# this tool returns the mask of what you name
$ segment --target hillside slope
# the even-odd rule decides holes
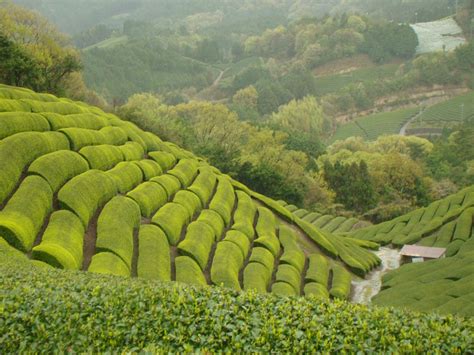
[[[474,185],[453,195],[390,221],[355,231],[347,234],[352,237],[383,244],[391,244],[395,246],[401,246],[405,244],[415,244],[425,246],[446,248],[446,258],[423,263],[407,264],[385,275],[383,279],[382,291],[373,300],[375,304],[397,306],[419,311],[435,311],[443,313],[456,313],[474,317]]]
[[[236,290],[249,289],[287,295],[316,295],[322,298],[349,298],[352,273],[362,276],[378,265],[381,261],[365,248],[365,244],[321,231],[290,213],[277,202],[256,193],[210,166],[203,160],[180,148],[96,108],[23,89],[0,86],[0,190],[0,237],[32,259],[59,268],[167,281],[173,280],[198,285],[222,285]]]

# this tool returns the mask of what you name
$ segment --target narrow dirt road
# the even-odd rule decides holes
[[[406,131],[411,123],[415,121],[424,111],[424,108],[421,108],[419,112],[411,118],[402,126],[400,130],[399,135],[404,136],[406,136]]]

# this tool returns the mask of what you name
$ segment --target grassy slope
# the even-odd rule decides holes
[[[407,121],[420,110],[417,108],[410,108],[389,112],[384,112],[358,118],[354,121],[340,126],[330,140],[332,142],[345,139],[354,136],[360,136],[367,140],[375,140],[380,136],[386,134],[398,134],[402,126]]]

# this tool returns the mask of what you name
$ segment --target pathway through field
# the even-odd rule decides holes
[[[389,271],[399,268],[400,264],[400,255],[397,249],[382,247],[374,253],[382,260],[382,264],[378,268],[367,275],[365,279],[356,280],[352,281],[352,295],[351,299],[353,303],[365,304],[369,304],[372,297],[379,293],[382,285],[382,276]]]
[[[424,109],[423,107],[417,114],[412,117],[402,126],[400,130],[399,135],[404,136],[406,136],[406,131],[411,123],[415,121],[422,113],[423,115]]]

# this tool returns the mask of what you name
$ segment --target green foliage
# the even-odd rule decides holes
[[[258,263],[262,264],[267,269],[266,273],[270,272],[271,273],[274,267],[274,264],[275,258],[273,255],[267,248],[255,246],[252,250],[249,260],[249,262]]]
[[[134,230],[138,229],[140,222],[140,211],[138,205],[132,200],[126,197],[118,196],[110,200],[105,206],[99,216],[97,224],[97,233],[96,250],[99,252],[111,252],[121,257],[129,269],[131,269],[134,245],[133,238]]]
[[[32,256],[34,259],[43,261],[55,267],[67,269],[78,270],[82,269],[83,255],[83,242],[85,230],[79,218],[71,212],[63,210],[52,213],[47,227],[42,237],[41,243],[33,248]]]
[[[271,277],[271,271],[266,268],[263,264],[255,262],[251,262],[247,264],[244,270],[243,277],[243,287],[245,291],[254,290],[259,293],[266,293]]]
[[[144,160],[133,161],[141,170],[143,174],[144,179],[147,181],[152,179],[153,178],[162,174],[162,170],[158,163],[152,160],[148,159],[144,159]]]
[[[52,129],[52,130],[56,131],[65,128],[79,128],[95,130],[99,130],[109,125],[108,121],[106,117],[91,113],[85,113],[65,115],[49,112],[42,112],[41,114],[47,119]]]
[[[88,271],[93,273],[113,275],[122,276],[126,277],[130,276],[130,270],[123,260],[115,254],[108,252],[101,252],[93,256],[91,262],[89,266]]]
[[[163,171],[166,171],[171,168],[176,164],[176,158],[170,153],[169,153],[161,151],[159,152],[151,152],[150,151],[149,156],[159,164]]]
[[[87,161],[77,153],[65,150],[62,150],[44,155],[35,160],[28,168],[28,173],[38,175],[44,178],[50,185],[53,191],[56,192],[70,179],[87,171],[89,168]]]
[[[117,191],[114,180],[105,173],[98,170],[90,170],[69,180],[60,190],[58,194],[58,200],[61,208],[69,210],[75,213],[81,220],[84,226],[88,226],[89,222],[96,211],[114,196],[116,195]]]
[[[239,272],[243,265],[244,261],[240,247],[236,244],[228,241],[222,241],[217,244],[211,268],[211,279],[214,285],[220,285],[239,291],[241,290],[239,279]]]
[[[220,214],[213,210],[209,209],[204,209],[206,210],[202,210],[197,219],[197,221],[206,223],[212,228],[213,228],[215,234],[216,240],[220,240],[223,234],[225,227],[224,222]]]
[[[188,212],[185,207],[177,203],[168,203],[158,210],[158,212],[152,217],[152,223],[160,227],[166,234],[170,245],[176,246],[180,239],[182,231],[184,227],[189,221],[189,216]]]
[[[0,213],[0,234],[9,244],[22,251],[26,252],[30,250],[43,224],[45,219],[52,209],[53,193],[49,185],[43,178],[36,176],[28,176],[21,184]]]
[[[204,170],[200,168],[200,172],[193,183],[188,189],[197,195],[200,199],[203,206],[206,206],[208,203],[214,190],[217,180],[216,175],[209,169]]]
[[[228,179],[219,175],[218,182],[216,192],[209,205],[209,209],[213,210],[220,214],[220,215],[224,221],[225,225],[229,224],[231,220],[231,216],[235,203],[236,198],[234,190],[232,185]]]
[[[178,162],[175,167],[167,172],[167,173],[176,177],[179,179],[183,187],[185,188],[189,186],[195,178],[198,172],[197,169],[198,168],[196,160],[187,159],[183,159]]]
[[[304,295],[307,296],[311,296],[318,299],[329,299],[329,293],[326,287],[319,283],[311,282],[304,285]]]
[[[7,197],[11,194],[25,168],[37,158],[48,153],[60,150],[68,149],[69,145],[66,138],[59,133],[53,132],[47,132],[43,133],[37,132],[22,132],[3,139],[0,145],[0,202],[4,202]]]
[[[162,186],[156,183],[152,182],[146,182],[141,184],[127,194],[127,196],[131,198],[139,205],[141,212],[142,216],[149,218],[160,208],[167,203],[168,197],[166,192]]]
[[[188,256],[195,260],[203,271],[204,271],[208,262],[212,247],[215,241],[215,237],[213,229],[204,222],[195,221],[188,225],[185,236],[183,241],[178,244],[178,250],[180,254]]]
[[[16,133],[31,131],[35,131],[40,132],[49,131],[50,129],[48,122],[40,115],[32,113],[23,112],[19,113],[5,112],[0,112],[0,139],[10,136]]]
[[[311,254],[308,258],[309,260],[308,269],[305,276],[305,283],[315,283],[319,284],[325,288],[323,289],[327,289],[329,278],[329,266],[327,258],[322,255],[318,254]]]
[[[113,169],[107,171],[106,174],[113,182],[115,186],[119,193],[125,193],[133,189],[143,181],[143,176],[142,172],[138,166],[133,162],[121,162],[116,165]]]
[[[250,243],[246,235],[239,231],[230,229],[225,235],[224,240],[224,241],[228,241],[233,243],[238,246],[241,251],[242,255],[242,257],[244,260],[246,259],[250,249]]]
[[[113,142],[108,142],[112,139],[107,136],[114,131],[110,130],[120,130],[120,128],[107,127],[97,131],[80,128],[68,128],[60,129],[59,131],[65,134],[69,140],[71,144],[71,148],[76,151],[78,151],[84,147],[88,146],[105,144],[109,143],[114,144]],[[120,143],[124,145],[126,138]]]
[[[253,224],[254,224],[255,217],[257,209],[250,196],[242,191],[236,191],[237,198],[238,200],[238,204],[233,217],[234,218],[234,222],[231,229],[237,230],[245,234],[249,240],[253,240],[255,233]]]
[[[155,279],[163,281],[171,281],[171,270],[170,249],[167,238],[163,231],[160,228],[153,225],[141,225],[140,228],[138,240],[139,247],[137,269],[137,276],[146,279]]]
[[[201,200],[199,198],[196,194],[190,191],[186,190],[178,191],[174,197],[173,202],[180,204],[187,210],[188,214],[188,218],[189,220],[193,219],[193,216],[199,212],[202,208]]]
[[[272,284],[271,292],[274,294],[282,296],[296,296],[298,295],[294,289],[291,285],[285,282],[282,282],[278,281]]]
[[[115,146],[109,145],[99,145],[95,146],[89,146],[82,148],[79,152],[89,163],[91,169],[105,170],[109,170],[120,162],[124,160],[123,154],[119,148]]]
[[[332,268],[332,286],[329,292],[332,296],[338,298],[343,299],[347,299],[350,293],[351,287],[351,276],[349,272],[339,265],[335,264]]]
[[[296,295],[300,295],[301,278],[301,274],[296,268],[291,265],[285,264],[279,264],[276,274],[276,281],[284,282],[288,284],[293,288]]]
[[[160,184],[165,190],[167,192],[168,198],[169,198],[178,192],[181,188],[181,184],[179,180],[175,176],[167,174],[165,174],[151,179],[150,181],[156,183]]]
[[[135,142],[129,142],[131,141],[124,143],[124,145],[119,147],[123,155],[125,161],[135,161],[140,160],[142,159],[144,155],[144,151],[143,147],[139,144]],[[155,176],[161,174],[161,170],[160,168],[160,173],[155,175]]]
[[[175,259],[176,271],[176,281],[191,285],[204,286],[207,284],[204,276],[199,266],[192,258],[185,256],[179,256]]]

